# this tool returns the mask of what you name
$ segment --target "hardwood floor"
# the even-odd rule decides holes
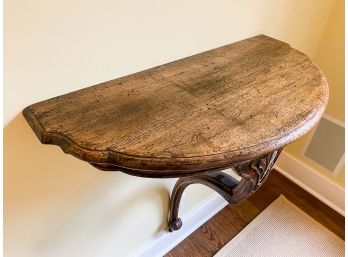
[[[313,196],[279,173],[273,170],[263,186],[252,196],[239,205],[229,205],[217,214],[166,255],[166,257],[207,257],[212,256],[236,235],[263,210],[277,198],[282,193],[286,198],[344,240],[344,217],[336,212]]]

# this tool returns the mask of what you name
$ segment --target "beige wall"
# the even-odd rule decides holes
[[[4,111],[5,126],[4,130],[5,242],[5,255],[22,257],[65,256],[131,256],[164,232],[170,191],[175,179],[153,180],[133,177],[119,173],[101,172],[74,158],[63,154],[58,147],[41,145],[21,115],[21,110],[29,104],[170,61],[262,33],[288,42],[293,46],[313,57],[318,49],[334,0],[274,0],[162,1],[151,0],[147,1],[78,1],[4,0],[4,62],[5,66]],[[211,195],[211,191],[200,186],[193,186],[187,192],[183,214]]]
[[[330,87],[330,97],[326,112],[328,114],[336,118],[341,121],[344,121],[344,44],[344,0],[336,0],[328,20],[326,24],[325,29],[321,37],[319,46],[314,55],[314,61],[318,64],[325,74],[328,80]]]
[[[338,122],[344,122],[344,70],[344,0],[335,0],[331,13],[326,23],[324,30],[320,39],[318,47],[314,53],[313,58],[314,62],[319,66],[326,76],[328,80],[330,92],[329,102],[325,113],[338,120]],[[334,175],[321,166],[306,158],[302,154],[307,143],[310,138],[311,133],[310,133],[285,148],[285,151],[291,154],[295,158],[301,162],[306,164],[316,172],[338,186],[344,189],[345,174],[343,165],[338,172]]]

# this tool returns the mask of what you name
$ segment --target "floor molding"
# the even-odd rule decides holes
[[[191,210],[185,215],[182,217],[183,225],[181,229],[177,231],[170,233],[165,231],[158,235],[151,243],[147,245],[135,256],[140,257],[162,257],[186,238],[197,229],[221,210],[226,206],[227,206],[228,202],[221,197],[221,196],[214,192],[211,197],[204,201],[196,207]]]
[[[344,204],[345,194],[344,190],[335,184],[320,175],[312,169],[306,165],[294,158],[284,151],[279,157],[274,168],[282,174],[298,185],[333,209],[339,213],[344,216]]]

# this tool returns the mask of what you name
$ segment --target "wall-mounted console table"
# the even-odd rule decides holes
[[[59,145],[63,151],[89,163],[100,170],[121,171],[134,176],[161,178],[179,177],[172,193],[169,217],[169,231],[178,230],[182,225],[178,212],[180,200],[184,190],[189,184],[198,183],[208,186],[216,191],[231,203],[239,203],[256,191],[265,180],[283,147],[307,132],[319,121],[328,101],[328,85],[323,73],[303,54],[285,43],[266,36],[260,35],[176,61],[60,96],[31,105],[22,112],[41,143]],[[221,171],[229,167],[241,177],[240,181]]]

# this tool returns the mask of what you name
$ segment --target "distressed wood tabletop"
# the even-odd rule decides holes
[[[213,168],[226,166],[262,155],[285,146],[307,132],[317,123],[326,106],[328,99],[328,85],[323,73],[302,53],[292,48],[288,44],[264,35],[254,37],[143,71],[60,96],[28,106],[22,113],[42,143],[58,145],[67,153],[88,162],[103,165],[113,165],[134,170],[134,175],[141,175],[142,170],[152,177],[175,177],[202,172]]]

